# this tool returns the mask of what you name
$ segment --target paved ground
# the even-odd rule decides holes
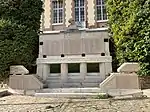
[[[61,99],[43,98],[28,96],[14,95],[10,95],[12,96],[1,97],[0,100],[0,112],[150,112],[150,99],[137,99],[115,100],[109,99],[105,100],[95,99]],[[148,90],[143,90],[144,94],[150,97],[150,89],[146,89]],[[1,89],[0,89],[1,92],[3,90]]]
[[[6,96],[8,97],[4,97],[0,98],[0,112],[150,112],[150,99],[145,99],[129,100],[113,100],[107,99],[109,100],[90,99],[58,99],[44,98],[40,98],[28,96]]]

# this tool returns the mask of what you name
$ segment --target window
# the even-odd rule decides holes
[[[53,23],[62,23],[63,21],[63,1],[53,1]]]
[[[90,73],[96,73],[100,72],[99,69],[99,63],[87,63],[87,72]]]
[[[83,22],[85,18],[84,15],[85,15],[84,12],[85,14],[84,9],[85,11],[84,6],[84,0],[75,0],[75,21],[78,22]]]
[[[51,64],[50,67],[50,73],[60,73],[61,72],[60,68],[60,64]]]
[[[80,73],[80,64],[78,63],[70,63],[72,64],[68,64],[68,73]]]
[[[104,1],[106,0],[96,0],[97,14],[97,20],[107,20],[107,16],[105,2]]]

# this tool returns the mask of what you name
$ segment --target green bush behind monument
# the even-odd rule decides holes
[[[116,48],[116,53],[117,59],[119,62],[119,64],[122,64],[124,62],[139,62],[140,64],[140,68],[139,75],[146,76],[146,75],[150,75],[150,0],[106,0],[107,2],[107,8],[109,19],[110,33],[113,38]]]
[[[38,51],[38,35],[40,27],[40,24],[41,14],[43,10],[42,6],[43,4],[41,0],[0,0],[0,72],[0,76],[4,78],[8,76],[6,75],[9,70],[9,66],[12,65],[21,64],[28,68],[29,69],[31,69],[32,64],[34,64],[37,57]]]

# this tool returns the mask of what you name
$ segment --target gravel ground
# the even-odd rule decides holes
[[[8,96],[0,98],[0,112],[150,112],[150,99],[145,99],[129,100],[113,100],[107,99],[109,100],[90,99],[60,99],[44,98],[28,96],[10,95],[12,96]]]

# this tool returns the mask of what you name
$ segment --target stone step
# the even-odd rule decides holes
[[[84,83],[86,82],[82,83],[69,83],[67,82],[63,83],[55,82],[57,83],[50,82],[52,83],[48,83],[48,87],[51,88],[79,88],[92,87],[99,87],[100,82],[92,83]]]
[[[46,97],[59,98],[95,98],[99,95],[107,96],[107,94],[105,93],[35,93],[35,96],[38,97]]]
[[[85,78],[100,78],[102,76],[98,75],[86,75]],[[66,77],[71,78],[81,78],[83,76],[79,75],[69,75]],[[53,79],[57,78],[61,78],[60,74],[59,76],[49,76],[48,74],[47,78],[49,79],[49,78]]]
[[[73,77],[69,76],[68,77],[67,82],[70,83],[78,83],[82,82],[89,83],[94,83],[98,82],[98,83],[102,82],[102,78],[101,80],[100,76],[86,76],[84,79],[80,76],[71,76]],[[61,77],[48,77],[47,80],[47,82],[52,82],[56,83],[57,81],[57,83],[61,82]]]
[[[103,81],[100,79],[95,78],[91,79],[67,79],[67,81],[65,82],[70,83],[101,83]],[[61,83],[63,81],[59,79],[60,80],[55,80],[49,79],[48,78],[47,83]]]
[[[101,89],[97,87],[93,87],[91,88],[60,88],[50,89],[50,88],[38,90],[37,92],[40,93],[100,93],[101,91]]]

